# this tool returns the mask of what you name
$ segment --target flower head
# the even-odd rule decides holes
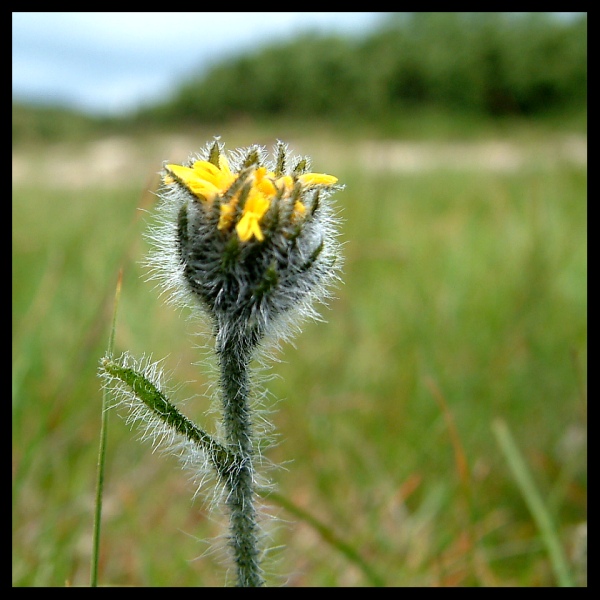
[[[340,265],[336,223],[328,198],[338,188],[336,177],[308,171],[309,159],[289,156],[287,147],[281,142],[275,147],[274,160],[268,161],[264,148],[256,146],[226,154],[223,145],[217,140],[184,165],[166,163],[163,175],[163,229],[151,237],[156,242],[151,262],[167,287],[175,290],[177,296],[196,299],[213,320],[218,342],[231,335],[255,336],[256,342],[272,329],[272,324],[284,322],[291,313],[315,316],[311,301],[324,299]]]

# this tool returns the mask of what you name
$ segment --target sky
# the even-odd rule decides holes
[[[229,56],[249,51],[309,31],[328,33],[366,34],[380,24],[385,15],[377,12],[268,12],[125,13],[13,12],[12,17],[12,80],[13,99],[50,104],[63,104],[95,114],[121,114],[164,99],[186,78]]]

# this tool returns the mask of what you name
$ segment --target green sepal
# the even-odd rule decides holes
[[[221,264],[222,271],[226,273],[232,269],[236,263],[241,252],[239,239],[237,235],[231,235],[224,248],[222,253]]]
[[[260,166],[260,156],[256,148],[252,148],[248,153],[246,157],[242,163],[242,168],[246,169],[253,166]]]
[[[313,198],[310,204],[307,208],[308,208],[308,212],[312,217],[318,209],[320,205],[320,191],[316,190],[314,194]]]
[[[273,288],[279,283],[279,276],[275,262],[272,262],[264,273],[261,281],[254,290],[254,296],[259,299],[270,293]]]
[[[275,173],[276,176],[279,177],[283,175],[285,171],[286,163],[286,148],[284,144],[279,142],[277,146],[277,155]]]
[[[220,168],[219,162],[220,152],[219,144],[216,140],[210,149],[208,158],[208,162],[212,164],[218,168]]]
[[[322,251],[324,247],[324,242],[322,238],[319,244],[311,254],[306,262],[300,267],[299,271],[304,272],[311,268],[311,267],[315,262],[318,258]]]
[[[247,182],[252,170],[250,168],[246,168],[240,172],[236,180],[232,184],[227,191],[222,197],[222,203],[228,203],[235,195]]]
[[[307,167],[307,160],[303,158],[295,165],[292,171],[293,176],[294,175],[300,175],[304,173],[306,171]]]

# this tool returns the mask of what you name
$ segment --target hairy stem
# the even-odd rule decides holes
[[[237,570],[237,585],[243,587],[253,587],[265,585],[261,574],[258,544],[258,530],[254,505],[255,498],[252,431],[249,404],[250,389],[249,376],[249,366],[253,344],[243,337],[225,340],[219,349],[220,379],[223,398],[223,419],[228,448],[239,457],[236,467],[227,475],[226,482],[228,488],[227,505],[230,512],[230,541]]]

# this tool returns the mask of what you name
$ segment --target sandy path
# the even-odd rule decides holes
[[[342,144],[327,140],[290,140],[290,145],[294,150],[312,155],[314,165],[326,165],[329,172],[337,172],[349,164],[360,165],[369,170],[408,173],[441,169],[464,170],[485,170],[497,172],[510,172],[529,167],[550,168],[566,163],[585,168],[587,164],[587,137],[582,135],[565,135],[542,141],[521,142],[501,140],[493,140],[469,142],[401,141],[368,140],[349,144]],[[39,156],[30,151],[18,150],[13,152],[12,173],[14,184],[36,183],[54,187],[82,188],[92,184],[110,187],[137,180],[142,184],[152,178],[160,169],[163,160],[183,161],[198,144],[197,140],[181,136],[165,136],[154,138],[143,143],[124,137],[108,137],[77,147],[65,144],[46,147]]]

